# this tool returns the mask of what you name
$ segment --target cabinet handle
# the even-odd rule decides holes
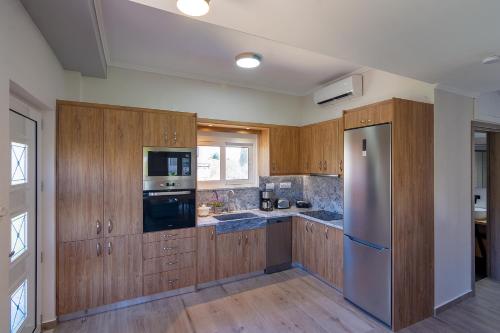
[[[98,257],[101,256],[102,251],[101,246],[101,245],[98,241],[96,247],[97,255]]]
[[[174,133],[173,137],[174,143],[177,143],[177,134],[175,130]]]
[[[340,160],[339,167],[340,173],[343,173],[343,160]]]
[[[325,236],[327,240],[328,238],[328,228],[325,228]]]
[[[167,265],[173,265],[177,264],[177,262],[168,262]]]
[[[324,160],[324,169],[326,172],[327,168],[327,162],[328,161]]]
[[[112,245],[111,241],[109,242],[108,243],[108,255],[111,255],[112,251]]]
[[[102,226],[100,221],[99,218],[96,222],[96,231],[98,235],[100,234],[102,230]]]
[[[322,161],[319,161],[319,169],[322,170]]]
[[[363,124],[367,122],[364,120],[359,121]]]
[[[373,120],[369,119],[368,118],[367,123],[371,123],[372,121]]]
[[[108,233],[110,234],[112,232],[113,228],[113,223],[111,219],[109,219],[108,222]]]
[[[164,247],[163,250],[166,251],[177,249],[177,247]]]
[[[179,234],[164,234],[161,236],[165,239],[175,237]]]
[[[168,142],[168,134],[167,130],[164,130],[163,137],[164,135],[164,143],[167,144]]]
[[[213,240],[214,238],[214,232],[212,229],[211,234],[211,235],[210,239]]]
[[[173,280],[168,280],[168,284],[172,285],[173,284],[179,280],[177,279],[171,279]]]
[[[242,237],[241,239],[241,235],[238,239],[238,245],[241,245]]]

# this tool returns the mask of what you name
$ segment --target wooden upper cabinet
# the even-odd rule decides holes
[[[299,168],[300,172],[304,174],[308,174],[312,172],[312,168],[311,161],[313,160],[311,155],[313,148],[313,135],[312,131],[313,127],[311,126],[305,126],[300,128],[299,139],[299,148],[300,146],[299,153],[300,153],[299,158]]]
[[[70,105],[59,105],[57,117],[57,233],[59,242],[64,242],[100,238],[103,234],[103,125],[103,115],[102,110],[96,108],[82,107]]]
[[[335,119],[329,121],[317,124],[311,125],[311,140],[309,156],[310,161],[309,163],[310,167],[309,172],[316,174],[342,174],[343,154],[343,119]]]
[[[344,125],[345,129],[357,128],[362,127],[380,124],[387,123],[391,122],[393,118],[393,111],[394,109],[393,100],[389,100],[381,102],[358,108],[349,110],[344,112]]]
[[[288,126],[275,126],[270,128],[270,136],[269,140],[270,152],[270,174],[273,175],[296,174],[300,174],[299,159],[300,145],[299,147],[300,130],[298,127]]]
[[[128,299],[142,296],[143,279],[142,265],[143,261],[142,254],[142,235],[136,235],[113,237],[106,238],[103,244],[104,270],[104,304],[109,304]]]
[[[203,227],[197,228],[197,283],[204,283],[216,280],[216,260],[215,227],[211,226],[212,227]]]
[[[142,233],[142,116],[140,112],[113,110],[104,110],[104,224],[103,228],[105,234],[110,236],[135,234]]]
[[[143,146],[150,146],[184,147],[196,147],[197,144],[196,139],[196,116],[192,114],[186,114],[179,112],[162,112],[144,112],[143,119]]]
[[[57,249],[58,253],[57,276],[57,314],[62,315],[99,306],[103,304],[103,260],[104,250],[102,240],[95,239],[72,242],[59,243]]]

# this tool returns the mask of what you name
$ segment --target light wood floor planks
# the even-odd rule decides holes
[[[343,299],[341,294],[310,275],[298,269],[262,276],[216,286],[187,294],[88,317],[85,321],[77,320],[62,323],[53,330],[54,333],[134,333],[139,332],[158,333],[273,332],[333,332],[380,333],[390,331]],[[500,332],[500,283],[487,280],[479,281],[476,297],[467,300],[440,314],[438,318],[430,318],[402,331],[406,333],[437,332]]]

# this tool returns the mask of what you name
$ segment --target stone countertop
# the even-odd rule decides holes
[[[218,225],[220,227],[224,224],[226,232],[263,227],[268,219],[282,217],[298,216],[305,219],[339,229],[339,230],[343,230],[343,220],[325,221],[301,214],[301,213],[305,212],[318,210],[319,209],[290,207],[289,209],[276,209],[272,211],[262,211],[257,209],[253,210],[248,210],[233,212],[234,213],[252,213],[258,216],[257,217],[248,219],[227,221],[223,222],[218,220],[212,215],[205,217],[197,217],[197,226],[200,227]],[[230,228],[233,223],[234,228]],[[236,225],[240,225],[242,227],[237,227]]]

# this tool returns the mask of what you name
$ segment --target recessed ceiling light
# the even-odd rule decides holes
[[[183,13],[190,16],[202,16],[207,14],[210,8],[209,7],[209,1],[211,0],[178,0],[177,3],[177,8]]]
[[[497,55],[492,55],[494,56],[490,56],[483,59],[482,62],[484,64],[491,64],[498,63],[500,61],[500,57]]]
[[[246,52],[240,54],[236,56],[236,63],[239,67],[248,69],[255,68],[259,66],[262,60],[262,56],[258,54],[250,52]]]

